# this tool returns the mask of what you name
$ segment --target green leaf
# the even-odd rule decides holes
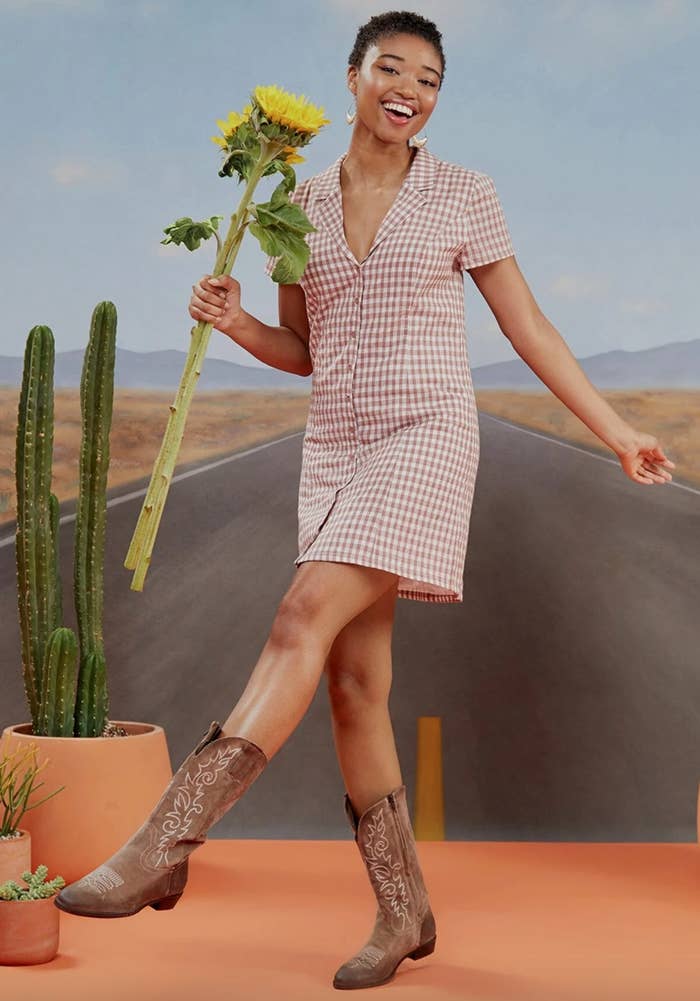
[[[303,273],[309,258],[310,250],[303,237],[294,231],[282,228],[265,227],[255,222],[251,222],[248,227],[251,234],[257,238],[263,250],[267,255],[280,258],[271,275],[273,281],[285,284],[293,284],[297,282]]]
[[[210,238],[218,227],[218,223],[224,216],[214,216],[207,220],[196,222],[189,217],[181,217],[172,224],[164,229],[166,239],[159,241],[163,244],[175,243],[179,245],[183,244],[191,251],[198,249],[202,241]]]

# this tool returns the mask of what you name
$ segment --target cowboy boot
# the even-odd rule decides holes
[[[417,855],[412,827],[406,800],[406,788],[403,784],[370,807],[358,818],[346,792],[345,809],[355,835],[355,839],[368,872],[378,903],[373,931],[365,945],[336,972],[332,986],[342,989],[364,988],[382,984],[392,979],[398,966],[404,958],[418,959],[435,951],[436,929]]]
[[[63,888],[55,899],[56,906],[65,911],[82,916],[113,918],[133,915],[148,905],[157,910],[174,908],[187,883],[189,855],[204,843],[207,832],[241,796],[259,775],[268,762],[265,753],[255,744],[242,737],[224,736],[219,723],[213,721],[204,736],[180,766],[157,804],[142,825],[121,848],[104,863],[81,879]]]

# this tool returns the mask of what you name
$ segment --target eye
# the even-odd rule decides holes
[[[395,68],[394,67],[386,66],[380,66],[380,70],[381,69],[388,72],[396,72]]]

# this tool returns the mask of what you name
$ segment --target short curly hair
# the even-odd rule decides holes
[[[372,17],[359,29],[348,61],[349,65],[359,69],[364,59],[367,49],[381,38],[401,33],[405,33],[419,36],[432,44],[440,56],[442,64],[442,72],[438,90],[443,84],[445,72],[445,57],[443,49],[441,33],[433,22],[412,11],[388,11]]]

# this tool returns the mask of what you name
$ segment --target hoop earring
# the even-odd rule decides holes
[[[347,124],[350,125],[355,121],[356,115],[356,107],[351,113],[348,109],[345,114]]]
[[[409,146],[414,146],[420,148],[424,147],[428,140],[427,134],[423,135],[425,136],[419,138],[413,135],[409,140]]]

